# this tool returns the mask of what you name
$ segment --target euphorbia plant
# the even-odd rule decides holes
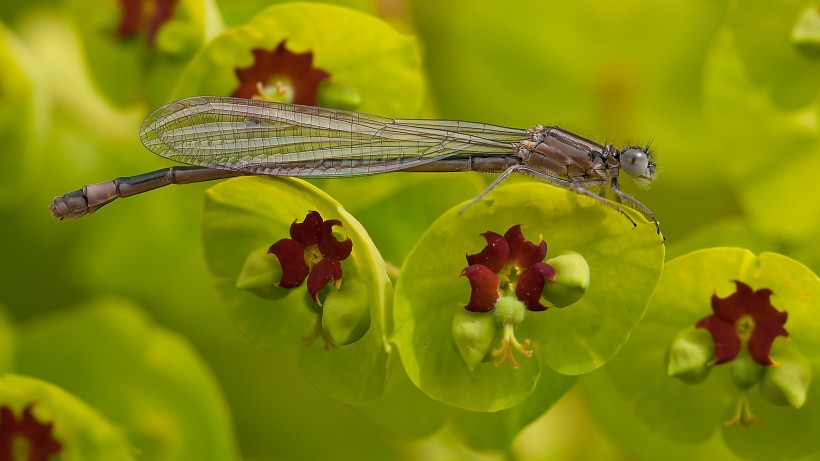
[[[300,3],[291,3],[273,6],[261,11],[246,23],[225,31],[206,44],[201,53],[191,61],[179,79],[174,98],[203,94],[233,96],[357,110],[362,112],[400,116],[415,116],[422,102],[422,83],[419,53],[415,40],[411,37],[400,34],[378,19],[359,12],[331,5]]]
[[[201,0],[123,0],[115,2],[96,0],[72,0],[67,2],[68,12],[76,22],[89,67],[97,85],[108,99],[118,106],[126,107],[147,101],[152,108],[166,101],[187,61],[195,54],[206,39],[206,4]]]
[[[77,460],[100,460],[121,459],[126,461],[133,459],[131,446],[121,432],[89,405],[57,386],[28,376],[7,373],[0,376],[0,460],[48,461],[54,459]]]
[[[393,309],[394,338],[409,378],[430,397],[469,410],[494,411],[515,405],[529,395],[539,380],[558,380],[598,368],[616,353],[640,319],[659,275],[663,256],[663,239],[648,226],[633,228],[616,213],[589,202],[578,200],[575,194],[543,184],[533,183],[501,188],[460,214],[461,205],[453,208],[433,224],[408,257],[398,278]],[[511,363],[515,349],[532,358],[515,360],[519,367],[493,365],[492,350]],[[544,262],[548,248],[557,255]],[[478,244],[480,234],[484,236],[485,248]],[[543,311],[547,306],[568,307]],[[557,396],[566,389],[556,385]]]
[[[632,403],[638,418],[652,421],[652,430],[679,442],[695,443],[703,441],[719,428],[729,448],[743,457],[760,460],[803,456],[820,450],[820,442],[813,435],[820,429],[814,416],[820,407],[820,388],[811,379],[820,372],[820,342],[816,333],[820,320],[816,301],[820,295],[820,280],[806,267],[782,255],[767,252],[758,256],[739,248],[714,248],[689,253],[667,263],[646,317],[618,357],[606,368],[620,392]]]
[[[475,322],[472,317],[455,316],[454,320],[453,341],[457,350],[467,365],[472,369],[478,361],[483,359],[489,345],[496,333],[494,324],[503,329],[500,349],[492,350],[492,355],[501,358],[495,364],[500,365],[508,361],[515,369],[519,366],[513,355],[513,348],[525,357],[531,357],[530,340],[518,341],[513,330],[523,322],[526,310],[537,312],[546,310],[549,306],[542,304],[541,300],[546,284],[558,283],[558,276],[555,268],[543,260],[547,254],[547,243],[543,240],[538,244],[527,241],[521,231],[521,225],[514,225],[503,235],[489,231],[482,234],[488,245],[479,253],[467,256],[468,266],[460,273],[469,279],[471,286],[471,297],[465,308],[468,312],[483,313],[494,311],[496,321],[483,326],[486,321]],[[561,274],[561,281],[570,280],[576,283],[576,296],[572,299],[559,299],[563,307],[575,302],[583,296],[589,284],[589,267],[581,255],[571,253],[576,262],[568,271]],[[480,323],[477,338],[473,333],[473,323]],[[480,347],[476,350],[477,343],[485,345],[484,350]]]
[[[383,392],[386,382],[388,351],[385,336],[385,315],[391,287],[382,258],[361,225],[334,200],[306,182],[290,178],[238,178],[218,184],[207,192],[203,224],[203,236],[206,259],[220,294],[230,308],[231,316],[237,327],[253,342],[263,347],[275,350],[299,345],[300,364],[302,371],[308,379],[329,395],[347,402],[361,402],[375,399]],[[315,337],[321,338],[327,348],[309,346]],[[367,364],[367,374],[360,371]]]

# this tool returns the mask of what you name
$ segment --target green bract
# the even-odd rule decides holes
[[[490,350],[491,345],[499,329],[499,325],[495,316],[484,313],[476,313],[465,310],[458,310],[453,317],[451,338],[453,345],[461,358],[471,371],[476,365],[484,360]]]
[[[545,261],[556,270],[556,278],[554,282],[544,284],[543,297],[553,306],[560,308],[569,306],[580,300],[585,294],[590,282],[590,269],[585,259],[576,252],[569,251]]]
[[[253,17],[256,13],[274,3],[286,3],[288,0],[245,0],[241,1],[225,0],[217,0],[216,2],[224,22],[231,26],[238,25]],[[335,4],[371,13],[377,13],[377,6],[375,0],[328,0],[321,3]]]
[[[355,110],[394,116],[416,115],[422,101],[422,83],[419,52],[414,38],[397,33],[385,23],[365,14],[337,6],[302,3],[290,3],[270,7],[262,11],[245,24],[226,31],[209,42],[185,70],[174,93],[175,99],[198,94],[229,95],[240,85],[235,69],[248,67],[254,63],[253,49],[272,51],[284,41],[286,49],[293,53],[312,53],[312,66],[330,74],[330,78],[322,85],[341,86],[356,94],[362,103]],[[321,86],[318,96],[325,106],[351,108],[347,96],[337,103],[322,97]]]
[[[279,299],[285,296],[288,292],[276,286],[282,276],[282,272],[281,265],[277,257],[269,252],[270,245],[264,245],[250,252],[236,281],[236,289],[248,291],[262,298],[275,299]]]
[[[156,326],[136,307],[126,302],[110,299],[98,301],[80,309],[43,316],[21,328],[15,354],[16,368],[18,372],[44,379],[58,385],[82,399],[101,413],[127,435],[131,446],[135,447],[146,460],[235,460],[235,450],[228,411],[216,382],[203,361],[186,341],[176,334]],[[112,455],[104,459],[122,459]]]
[[[805,403],[812,381],[812,364],[790,343],[780,342],[774,353],[778,360],[778,366],[766,367],[760,393],[770,402],[781,405],[790,405],[797,409],[801,408]]]
[[[700,382],[707,377],[712,368],[708,363],[714,359],[714,342],[708,331],[690,326],[685,328],[677,334],[671,345],[667,360],[667,376],[678,378],[688,383],[695,383]]]
[[[793,44],[802,52],[811,58],[815,58],[820,57],[820,12],[815,4],[804,8],[795,23],[791,31],[790,37]]]
[[[370,326],[370,305],[367,285],[353,280],[349,280],[342,284],[339,290],[330,289],[322,307],[322,327],[332,342],[337,345],[346,345],[359,340],[367,331]]]
[[[0,406],[8,408],[19,418],[25,407],[32,404],[32,412],[36,420],[41,423],[53,423],[52,438],[60,443],[62,448],[58,458],[62,461],[89,461],[130,460],[134,459],[132,446],[122,433],[95,410],[93,404],[89,405],[66,391],[52,384],[30,377],[13,374],[0,375]]]
[[[758,256],[739,248],[713,248],[690,253],[675,259],[665,265],[662,277],[645,317],[624,348],[606,369],[620,392],[631,404],[637,416],[649,424],[652,430],[678,442],[696,443],[705,440],[720,426],[727,445],[739,455],[755,460],[795,458],[820,450],[820,441],[813,436],[820,431],[820,422],[814,417],[820,409],[820,386],[809,384],[804,406],[797,410],[791,406],[776,405],[760,394],[760,386],[754,386],[743,392],[731,379],[739,379],[742,385],[752,375],[753,384],[761,382],[757,373],[764,373],[762,382],[766,382],[765,374],[779,362],[799,365],[799,360],[787,350],[792,348],[811,364],[811,373],[816,375],[820,364],[820,312],[817,308],[820,295],[820,283],[816,275],[796,261],[775,253],[763,253]],[[771,303],[777,310],[787,312],[788,318],[785,324],[790,339],[776,338],[770,355],[775,364],[765,368],[754,363],[747,367],[741,356],[747,352],[744,347],[737,356],[741,359],[716,366],[702,382],[690,384],[663,374],[669,348],[681,330],[692,326],[712,313],[710,301],[713,295],[724,298],[737,290],[733,280],[741,281],[756,290],[765,288],[772,290]],[[761,421],[761,425],[723,427],[724,422],[732,418],[744,393],[748,395],[749,409]],[[803,379],[792,375],[789,386],[791,394]],[[789,342],[789,348],[784,350],[781,344]]]
[[[494,411],[515,405],[530,394],[538,381],[557,379],[556,373],[581,374],[596,368],[608,361],[621,347],[642,315],[659,276],[664,252],[662,239],[644,218],[633,216],[640,224],[636,229],[622,216],[610,209],[577,194],[539,183],[528,183],[501,188],[463,213],[458,212],[464,204],[456,206],[434,223],[405,261],[396,289],[393,316],[395,329],[392,337],[398,348],[407,373],[416,385],[433,398],[462,408],[480,411]],[[453,318],[463,309],[470,296],[470,286],[466,278],[458,276],[466,265],[465,255],[478,252],[485,244],[479,235],[487,231],[502,233],[515,224],[521,224],[525,237],[534,241],[539,234],[547,243],[547,257],[569,250],[582,254],[590,267],[590,283],[587,293],[569,309],[528,312],[515,334],[521,339],[532,340],[533,357],[520,359],[521,368],[497,367],[491,363],[478,363],[471,372],[452,345]]]
[[[372,400],[380,395],[385,385],[387,369],[387,354],[384,336],[385,307],[391,288],[382,259],[362,226],[330,197],[303,181],[290,178],[256,178],[230,179],[208,190],[203,221],[203,241],[206,259],[215,283],[237,327],[253,342],[270,350],[297,345],[301,348],[300,365],[307,378],[329,395],[347,402]],[[363,291],[367,295],[344,299],[348,294],[330,302],[331,318],[325,330],[343,343],[349,341],[354,343],[324,350],[320,341],[311,347],[303,346],[301,338],[314,338],[319,317],[316,304],[308,297],[305,285],[289,289],[278,288],[288,292],[279,300],[263,299],[250,292],[236,289],[236,285],[249,254],[288,236],[290,225],[295,221],[302,221],[309,210],[316,210],[325,220],[336,219],[341,220],[344,231],[354,244],[351,256],[343,261],[341,286],[344,293]],[[357,312],[368,311],[369,329],[351,319],[350,312],[340,308],[351,308]],[[361,299],[367,299],[368,306],[362,306]],[[348,289],[347,282],[354,282]]]
[[[171,4],[171,16],[158,27],[152,46],[147,35],[148,19],[143,19],[133,35],[123,37],[117,29],[125,17],[124,3],[99,0],[68,0],[69,12],[77,24],[85,49],[89,66],[97,84],[107,98],[119,106],[127,106],[147,100],[151,108],[166,102],[169,94],[186,64],[205,40],[205,2],[201,0],[179,0],[175,2],[152,0],[142,0],[139,4],[139,14],[146,18],[152,14],[159,3]]]

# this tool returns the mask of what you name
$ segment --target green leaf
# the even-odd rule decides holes
[[[149,107],[155,107],[166,101],[189,58],[194,55],[205,40],[205,2],[201,0],[180,0],[176,2],[161,2],[173,4],[170,18],[158,27],[155,46],[150,45],[147,38],[148,20],[142,20],[134,36],[124,37],[118,33],[118,27],[125,17],[124,2],[111,2],[99,0],[68,0],[67,5],[69,14],[76,22],[87,56],[87,61],[96,83],[105,96],[117,106],[125,107],[148,100]],[[149,17],[154,14],[158,1],[141,2],[140,14]]]
[[[184,339],[176,334],[153,325],[138,308],[126,302],[110,299],[97,301],[82,308],[41,317],[25,326],[21,331],[15,358],[20,372],[53,382],[86,401],[124,431],[130,441],[147,460],[233,460],[236,456],[229,414],[216,381],[201,358]]]
[[[718,38],[706,61],[704,73],[704,107],[713,133],[720,137],[720,155],[710,154],[710,168],[722,171],[732,180],[742,209],[757,229],[765,235],[793,242],[811,242],[820,229],[820,189],[803,187],[794,177],[794,171],[801,171],[820,154],[817,119],[818,106],[783,109],[772,100],[772,91],[779,91],[792,84],[787,82],[755,82],[755,69],[766,73],[762,79],[788,80],[804,78],[786,70],[794,67],[787,63],[795,59],[793,50],[781,50],[787,40],[773,40],[768,36],[754,37],[754,43],[765,40],[764,53],[774,52],[773,47],[790,56],[774,56],[767,60],[762,58],[756,46],[742,43],[741,39],[725,31]],[[778,11],[770,21],[767,13],[759,12],[760,16],[749,25],[753,28],[775,26],[781,19],[782,11]],[[819,75],[809,81],[816,92]],[[732,247],[744,243],[731,241]],[[708,163],[700,162],[701,170]],[[741,2],[750,6],[756,2]]]
[[[395,328],[393,335],[407,373],[416,385],[433,398],[461,408],[478,411],[495,411],[513,406],[531,393],[542,373],[542,365],[564,374],[581,374],[601,366],[614,356],[642,316],[659,275],[663,259],[663,240],[646,220],[631,211],[626,211],[640,224],[635,229],[622,215],[590,199],[541,183],[528,183],[501,188],[463,213],[458,213],[463,204],[453,208],[434,223],[405,261],[396,289],[393,315]],[[463,255],[477,252],[485,245],[479,234],[489,230],[502,233],[515,224],[522,224],[525,237],[534,241],[540,234],[548,243],[548,256],[570,250],[580,253],[589,264],[591,277],[589,290],[579,302],[565,309],[529,313],[515,334],[521,340],[528,338],[533,342],[534,358],[521,358],[521,368],[497,367],[490,363],[480,364],[471,372],[455,351],[451,340],[452,318],[468,301],[470,290],[467,280],[458,275],[467,264]]]
[[[385,23],[375,18],[353,10],[331,5],[300,3],[291,3],[272,6],[262,11],[245,24],[228,30],[211,40],[185,70],[174,92],[175,99],[198,94],[229,95],[240,85],[235,72],[237,68],[245,68],[253,63],[252,50],[259,48],[272,51],[284,40],[288,50],[294,53],[312,52],[312,66],[330,73],[330,84],[340,84],[359,94],[362,102],[356,110],[393,116],[408,116],[417,114],[422,100],[422,83],[419,52],[415,39],[398,33]]]
[[[820,338],[815,334],[820,325],[820,313],[817,309],[820,286],[817,276],[796,261],[774,253],[762,253],[760,257],[740,248],[713,248],[689,253],[667,263],[645,318],[633,333],[630,341],[606,369],[621,394],[625,397],[635,414],[655,432],[678,442],[693,443],[705,440],[731,418],[737,406],[740,390],[731,384],[730,367],[716,366],[703,382],[691,385],[667,376],[665,372],[666,354],[679,331],[712,314],[710,301],[714,294],[722,298],[736,291],[733,280],[738,280],[756,289],[768,288],[774,292],[770,302],[779,310],[788,312],[788,320],[785,326],[795,347],[812,363],[813,374],[817,374],[820,363]],[[731,426],[722,429],[724,438],[731,449],[744,457],[761,460],[799,457],[820,449],[820,442],[808,435],[820,432],[820,386],[811,386],[805,405],[800,410],[774,405],[761,397],[758,389],[749,390],[752,411],[763,423],[747,427]]]
[[[61,461],[133,460],[133,448],[123,435],[93,407],[55,385],[30,377],[13,374],[2,374],[0,378],[0,406],[9,407],[18,419],[27,405],[33,405],[32,410],[35,419],[40,423],[46,424],[53,423],[52,437],[63,446],[59,457]]]
[[[383,392],[386,381],[388,355],[384,341],[385,307],[392,289],[381,257],[362,226],[330,197],[303,181],[291,178],[264,178],[254,177],[225,181],[207,191],[203,223],[203,243],[208,266],[218,290],[229,309],[234,323],[252,342],[271,350],[297,345],[300,349],[300,367],[307,378],[327,394],[347,402],[360,402],[374,399]],[[280,300],[262,299],[248,292],[236,289],[236,281],[242,271],[247,256],[255,250],[289,236],[289,227],[295,220],[302,221],[310,209],[318,211],[324,219],[340,219],[347,236],[354,242],[351,257],[342,262],[343,275],[342,284],[348,279],[366,285],[369,300],[370,328],[361,340],[325,351],[320,343],[305,347],[301,338],[314,336],[317,319],[316,304],[309,298],[304,284],[291,290]]]
[[[29,51],[17,36],[0,23],[0,66],[3,70],[0,80],[0,143],[4,148],[3,167],[0,171],[0,208],[5,210],[19,206],[24,203],[32,191],[41,172],[43,160],[43,140],[45,133],[44,117],[46,106],[42,89],[36,87],[39,75]]]
[[[768,90],[773,101],[782,107],[793,108],[805,107],[813,102],[818,92],[817,82],[820,77],[820,62],[807,59],[799,53],[790,39],[793,28],[799,22],[801,14],[807,3],[802,0],[779,0],[767,3],[750,1],[738,2],[733,11],[730,24],[732,33],[736,38],[739,53],[747,70],[754,81]]]

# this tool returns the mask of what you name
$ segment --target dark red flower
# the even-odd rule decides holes
[[[723,300],[713,295],[711,302],[714,314],[699,321],[696,326],[709,331],[715,344],[715,364],[721,364],[732,360],[738,355],[742,346],[746,345],[753,360],[759,364],[765,366],[773,364],[769,354],[773,343],[777,336],[789,337],[784,325],[787,320],[787,312],[781,312],[775,309],[770,302],[771,290],[765,289],[754,291],[747,285],[739,281],[735,281],[737,291]]]
[[[333,234],[333,226],[343,226],[340,220],[324,220],[318,212],[310,211],[301,223],[294,221],[290,228],[290,239],[282,239],[271,245],[268,252],[275,255],[278,259],[282,268],[282,277],[277,285],[283,288],[293,288],[299,286],[307,279],[307,286],[310,297],[318,304],[317,293],[331,281],[337,286],[342,277],[341,261],[348,258],[352,250],[352,242],[349,238],[342,241],[337,240]]]
[[[319,84],[331,76],[326,71],[312,67],[312,52],[294,53],[286,49],[284,40],[273,52],[262,49],[253,49],[254,62],[249,68],[236,68],[236,74],[239,80],[239,87],[233,92],[232,96],[246,99],[257,98],[266,99],[270,97],[266,88],[273,88],[276,93],[289,91],[293,94],[279,102],[291,102],[295,104],[310,105],[316,105]]]
[[[24,408],[19,420],[9,406],[0,406],[0,461],[13,461],[25,459],[27,461],[47,461],[51,456],[60,454],[62,450],[62,444],[52,437],[53,423],[42,423],[36,420],[32,412],[33,404],[30,404]]]
[[[174,7],[178,0],[119,0],[122,7],[123,15],[117,29],[118,36],[122,38],[132,37],[138,33],[140,29],[145,28],[146,40],[147,44],[152,48],[155,44],[156,35],[160,27],[172,17]]]
[[[488,244],[479,253],[465,256],[469,265],[461,274],[469,279],[472,290],[470,300],[464,308],[473,312],[487,312],[493,309],[499,297],[513,293],[531,311],[542,311],[548,309],[540,301],[544,285],[546,280],[555,281],[555,270],[543,261],[547,252],[546,242],[542,240],[539,244],[527,241],[522,234],[520,225],[514,225],[503,236],[489,231],[482,234]]]
[[[469,311],[486,313],[495,310],[496,321],[503,327],[501,347],[492,351],[492,355],[500,358],[495,364],[499,366],[508,361],[515,369],[519,366],[513,355],[514,349],[526,357],[532,357],[533,351],[528,349],[530,343],[528,339],[522,342],[515,337],[514,329],[523,320],[525,310],[542,311],[548,309],[540,301],[546,280],[555,281],[555,269],[543,261],[547,252],[546,242],[542,240],[539,244],[527,241],[522,234],[520,225],[513,225],[503,236],[491,231],[481,234],[488,244],[478,253],[465,256],[469,265],[460,274],[468,278],[471,288],[470,300],[464,308]]]

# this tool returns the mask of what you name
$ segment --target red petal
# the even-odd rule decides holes
[[[750,287],[740,282],[736,282],[737,291],[726,298],[720,298],[713,294],[711,301],[713,312],[723,320],[734,323],[743,315],[749,313],[747,309],[747,299],[751,298],[752,292]]]
[[[323,257],[336,259],[338,261],[342,261],[348,258],[352,250],[353,243],[349,238],[342,241],[337,240],[332,231],[333,226],[343,226],[339,220],[328,220],[323,223],[322,234],[319,244],[319,249]]]
[[[153,47],[155,43],[156,36],[160,27],[165,23],[170,20],[173,14],[173,9],[178,0],[156,0],[154,4],[154,10],[149,19],[146,32],[148,44]]]
[[[482,265],[471,265],[463,270],[461,275],[468,277],[471,287],[471,294],[469,302],[465,307],[466,310],[474,312],[487,312],[493,309],[499,296],[498,289],[498,279],[496,273],[487,267]]]
[[[482,265],[487,267],[497,274],[509,260],[510,248],[503,236],[489,231],[481,234],[488,243],[479,253],[465,256],[469,265]]]
[[[295,240],[289,239],[281,239],[269,247],[268,253],[274,254],[279,260],[282,270],[282,276],[280,281],[277,285],[283,288],[292,288],[300,285],[308,275],[309,268],[304,258],[305,246]]]
[[[706,317],[697,323],[696,327],[705,329],[710,332],[715,344],[715,351],[716,359],[715,364],[721,364],[736,358],[741,346],[740,338],[738,337],[734,322],[728,322],[716,314]]]
[[[785,324],[788,316],[787,312],[778,311],[771,303],[770,298],[773,293],[770,289],[761,289],[751,293],[745,301],[747,312],[751,315],[757,325],[769,323],[776,323],[781,325]],[[735,284],[742,285],[742,282],[736,281]]]
[[[122,7],[123,15],[121,20],[117,27],[117,32],[120,37],[129,37],[137,33],[141,26],[142,18],[142,0],[119,0]]]
[[[522,273],[516,287],[516,297],[526,305],[528,310],[533,311],[545,311],[548,307],[541,304],[540,301],[546,279],[553,281],[555,280],[555,270],[549,264],[542,262],[538,262]]]
[[[748,349],[754,361],[761,365],[770,365],[773,363],[770,357],[771,348],[774,341],[778,336],[788,337],[788,333],[781,324],[774,322],[760,324],[756,324],[748,343]]]
[[[547,251],[547,247],[546,242],[542,240],[539,246],[532,242],[526,241],[521,231],[521,225],[515,225],[505,233],[504,237],[508,244],[510,258],[518,264],[521,268],[525,269],[530,267],[536,263],[541,261],[545,258]]]
[[[317,296],[318,292],[328,284],[332,280],[336,282],[342,278],[342,272],[341,263],[337,260],[330,258],[322,258],[313,268],[307,278],[307,286],[310,297],[314,301],[318,303]]]
[[[33,416],[33,404],[29,404],[23,411],[21,417],[18,421],[9,407],[0,407],[0,460],[12,459],[12,439],[19,437],[25,440],[28,447],[28,455],[26,459],[34,461],[52,459],[52,455],[60,455],[63,445],[52,436],[53,423],[40,422]]]
[[[322,236],[322,228],[323,220],[320,214],[315,211],[309,211],[302,223],[295,221],[292,224],[290,228],[290,234],[292,239],[300,243],[306,247],[317,244],[320,240]]]

